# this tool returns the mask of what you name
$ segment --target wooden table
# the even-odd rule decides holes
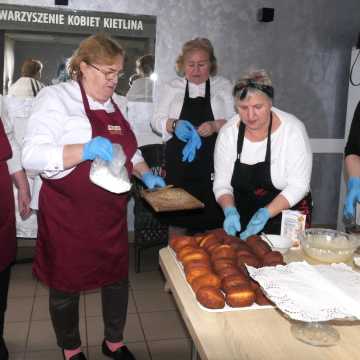
[[[222,312],[214,313],[205,311],[199,307],[193,294],[175,260],[168,248],[162,248],[160,252],[160,265],[177,304],[179,310],[191,336],[197,351],[202,360],[290,360],[360,360],[360,321],[336,323],[335,328],[339,331],[340,340],[337,345],[330,347],[317,347],[305,344],[294,338],[290,331],[291,322],[287,319],[277,310],[273,308],[250,310],[241,310],[234,312]],[[304,259],[301,250],[291,250],[285,257],[286,262]]]

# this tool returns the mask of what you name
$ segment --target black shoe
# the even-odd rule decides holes
[[[105,341],[105,339],[102,344],[102,350],[103,354],[113,359],[118,360],[136,360],[132,353],[129,350],[125,345],[113,352],[109,349]]]
[[[0,337],[0,359],[3,360],[7,360],[9,359],[9,355],[8,350],[7,348],[4,340],[3,337]]]
[[[83,352],[81,352],[71,357],[70,360],[87,360]],[[66,359],[63,350],[62,352],[64,360]],[[0,359],[2,359],[1,357]]]

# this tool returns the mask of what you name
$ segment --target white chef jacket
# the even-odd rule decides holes
[[[12,151],[12,158],[7,161],[8,169],[10,174],[13,174],[21,170],[22,170],[21,159],[21,151],[20,146],[16,140],[14,132],[14,129],[5,112],[4,99],[0,94],[0,102],[1,104],[0,109],[1,113],[1,117],[4,127],[5,132],[9,141]]]
[[[128,120],[130,123],[136,136],[138,147],[151,144],[158,144],[162,143],[162,136],[153,131],[151,124],[154,109],[153,98],[153,88],[154,82],[148,77],[135,80],[129,90],[126,96],[127,100],[127,110]]]
[[[157,132],[162,134],[163,141],[167,141],[172,137],[172,133],[168,133],[166,129],[166,123],[169,118],[174,119],[178,119],[182,109],[186,86],[186,79],[178,77],[167,84],[160,85],[154,112],[154,116],[152,120],[152,126]],[[220,76],[210,77],[210,101],[214,117],[215,120],[222,119],[228,120],[235,114],[234,105],[234,101],[232,95],[232,85],[230,81]],[[189,98],[205,97],[206,82],[199,85],[189,82]]]
[[[32,105],[34,101],[34,97],[22,97],[7,95],[3,97],[2,113],[2,117],[6,118],[11,125],[14,131],[14,135],[17,143],[21,146],[27,125],[27,120],[30,115]]]
[[[39,90],[43,88],[45,85],[41,82],[33,78],[29,77],[20,77],[17,81],[10,86],[8,93],[8,95],[11,95],[21,97],[33,97],[37,94],[34,94],[32,85],[33,83],[34,88]]]
[[[153,114],[154,104],[151,102],[128,101],[127,106],[127,110],[128,120],[132,127],[136,137],[139,148],[141,146],[152,144],[162,144],[162,137],[158,134],[154,132],[151,126],[151,121]]]
[[[3,97],[2,116],[6,121],[9,127],[11,127],[16,143],[17,149],[15,156],[18,170],[22,169],[21,158],[21,148],[24,136],[31,110],[34,101],[34,97],[26,97],[14,95],[7,95]],[[36,176],[36,173],[31,173],[27,172],[27,175],[31,193],[31,200],[30,207],[35,210],[38,209],[38,196],[41,185],[41,180],[39,176]],[[17,221],[17,230],[23,228],[18,224],[25,224],[25,222],[30,223],[31,221],[21,219],[20,215],[16,211]],[[35,237],[32,235],[37,233],[32,229],[31,236],[22,234],[17,235],[23,237]],[[17,190],[14,186],[14,191],[15,199],[17,196]]]
[[[152,79],[148,77],[143,77],[145,78],[141,78],[134,80],[126,96],[129,102],[130,101],[151,102],[152,102],[153,98],[153,89],[154,83]]]
[[[271,177],[274,187],[281,191],[281,193],[288,201],[291,207],[303,199],[310,189],[310,185],[312,166],[312,153],[308,136],[304,124],[294,116],[272,106],[272,111],[277,115],[281,122],[281,124],[275,132],[271,134]],[[215,177],[213,185],[213,189],[216,199],[225,194],[233,195],[233,190],[231,183],[234,167],[237,156],[237,143],[240,119],[239,115],[235,115],[231,120],[222,127],[218,135],[214,155],[214,159]],[[259,142],[251,142],[245,136],[241,156],[241,162],[247,164],[252,165],[265,160],[267,138]]]
[[[13,96],[4,96],[2,99],[2,109],[1,114],[5,127],[4,125],[12,150],[12,158],[8,161],[8,165],[10,173],[14,173],[23,170],[21,162],[21,145],[25,127],[30,111],[33,98],[20,98]],[[15,201],[16,229],[16,236],[22,238],[37,238],[37,218],[35,212],[31,213],[24,221],[21,217],[19,210],[17,198],[18,198],[18,190],[14,184],[13,189]],[[41,185],[41,181],[39,176],[27,177],[31,194],[31,200],[30,207],[34,209],[38,209],[38,191]]]
[[[70,81],[43,88],[35,99],[25,135],[23,146],[22,157],[23,166],[27,169],[41,172],[42,176],[55,179],[64,177],[74,170],[75,167],[65,170],[63,163],[63,146],[69,144],[83,144],[90,141],[92,132],[91,125],[85,111],[79,86],[76,81]],[[103,104],[96,101],[88,96],[89,105],[91,110],[104,110],[109,113],[113,112],[114,108],[110,99]],[[117,104],[125,117],[126,115],[126,98],[118,96],[113,96],[113,99]],[[131,160],[134,165],[143,161],[141,153],[138,149]]]

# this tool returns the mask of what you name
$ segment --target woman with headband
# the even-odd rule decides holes
[[[279,234],[281,225],[281,212],[286,209],[299,210],[307,215],[306,221],[309,226],[311,219],[312,203],[310,191],[310,184],[312,165],[312,155],[308,135],[302,122],[293,115],[273,107],[274,88],[268,75],[263,69],[249,73],[238,81],[233,90],[233,94],[237,113],[220,131],[216,144],[214,156],[215,176],[213,189],[217,200],[225,213],[224,228],[227,233],[233,235],[240,231],[240,238],[245,239],[262,231],[273,234]]]

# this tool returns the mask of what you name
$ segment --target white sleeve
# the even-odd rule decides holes
[[[131,161],[134,167],[137,164],[145,161],[142,155],[141,150],[137,149],[137,150],[133,156],[131,160]]]
[[[229,80],[225,79],[224,80],[224,84],[221,93],[222,93],[222,97],[224,101],[226,114],[225,116],[225,120],[229,120],[230,119],[236,114],[235,110],[234,101],[232,94],[233,85],[232,84]]]
[[[124,96],[114,93],[112,97],[113,101],[117,104],[120,110],[127,120],[127,107],[128,99]]]
[[[25,169],[42,172],[45,177],[54,177],[64,170],[63,159],[63,149],[64,145],[60,143],[60,140],[65,128],[68,115],[62,104],[56,91],[52,91],[51,87],[46,87],[40,91],[35,99],[24,138],[22,154],[22,162]]]
[[[136,136],[133,125],[128,119],[128,100],[126,97],[115,94],[114,94],[113,98],[115,102],[116,102],[129,124],[136,137]],[[139,163],[144,161],[141,151],[137,149],[131,160],[131,161],[133,165],[134,166]]]
[[[213,185],[213,189],[216,200],[220,197],[225,194],[233,195],[233,189],[231,185],[231,181],[233,173],[235,160],[237,155],[236,140],[237,134],[232,133],[235,131],[234,126],[224,125],[226,126],[222,127],[218,135],[215,147],[214,154],[214,164],[215,176]]]
[[[7,109],[5,98],[3,96],[2,101],[3,101],[2,106],[2,112],[1,116],[6,134],[10,144],[12,152],[12,157],[7,162],[9,173],[13,174],[21,170],[22,170],[21,157],[21,147],[17,142],[14,133],[14,125],[12,122]]]
[[[174,92],[170,85],[166,83],[167,84],[159,84],[159,89],[160,87],[159,93],[157,97],[154,109],[154,114],[151,123],[152,127],[157,133],[162,134],[163,141],[169,140],[173,135],[166,130],[166,123],[169,118],[170,110],[170,106],[173,99]]]
[[[287,145],[286,149],[283,153],[285,164],[286,187],[282,190],[281,194],[287,199],[291,207],[298,203],[309,192],[312,168],[312,153],[309,139],[304,125],[299,121],[297,126],[291,128],[287,135]]]

